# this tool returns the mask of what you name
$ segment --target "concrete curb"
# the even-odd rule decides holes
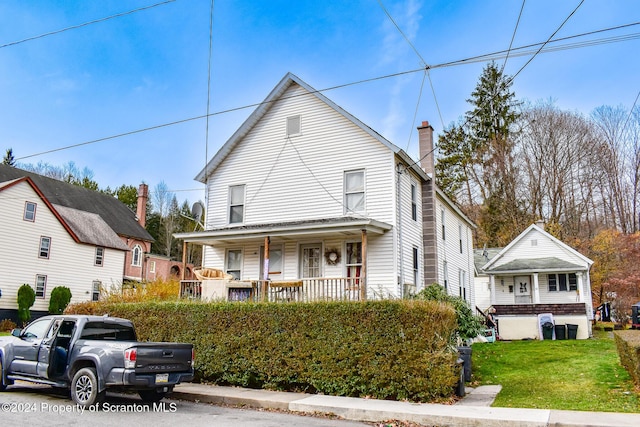
[[[218,404],[287,410],[292,412],[334,414],[348,420],[371,422],[380,422],[390,420],[400,420],[443,427],[573,427],[581,426],[592,427],[640,427],[640,414],[589,412],[512,408],[498,408],[489,406],[500,389],[499,386],[480,387],[472,391],[467,398],[455,405],[425,404],[369,399],[259,390],[198,384],[180,384],[175,388],[172,398]]]

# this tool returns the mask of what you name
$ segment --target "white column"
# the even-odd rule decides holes
[[[584,291],[583,276],[583,272],[578,272],[576,273],[577,279],[577,302],[584,302]]]
[[[491,305],[495,305],[496,303],[496,297],[495,282],[495,278],[494,274],[489,276],[490,280],[490,301]]]
[[[540,302],[539,281],[539,274],[536,272],[537,273],[533,273],[533,303],[535,304],[539,304]]]

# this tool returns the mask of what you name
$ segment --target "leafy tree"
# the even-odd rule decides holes
[[[23,284],[18,290],[17,296],[18,310],[18,316],[19,320],[25,325],[31,318],[30,309],[33,305],[35,301],[35,292],[33,288],[28,284]]]
[[[59,286],[54,288],[51,292],[49,306],[49,314],[62,314],[69,303],[72,296],[71,292],[69,288],[64,286]]]
[[[13,153],[12,148],[8,148],[2,162],[3,164],[16,167],[16,162]]]

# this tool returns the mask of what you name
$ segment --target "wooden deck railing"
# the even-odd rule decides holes
[[[252,281],[251,293],[244,294],[247,298],[239,298],[233,291],[233,281],[229,281],[227,286],[230,290],[227,300],[238,300],[243,299],[257,302],[261,301],[272,302],[301,302],[324,301],[339,301],[343,300],[354,301],[361,300],[364,293],[363,284],[363,280],[359,278],[308,278],[295,281]],[[180,298],[201,299],[202,295],[203,282],[195,280],[181,280]]]

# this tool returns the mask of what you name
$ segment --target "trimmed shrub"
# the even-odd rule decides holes
[[[621,365],[627,370],[637,387],[640,387],[640,330],[622,330],[613,332]]]
[[[72,296],[71,292],[69,288],[64,286],[59,286],[54,288],[51,292],[49,304],[49,314],[62,314],[69,303]]]
[[[438,284],[435,283],[421,290],[414,298],[421,300],[434,301],[439,301],[451,304],[456,311],[457,319],[457,331],[460,338],[465,343],[479,335],[484,328],[482,319],[478,316],[476,316],[466,300],[460,297],[447,294],[444,288]]]
[[[28,284],[23,284],[18,290],[17,296],[18,310],[18,317],[21,322],[25,324],[30,320],[31,316],[29,308],[34,305],[35,299],[35,292],[33,288]]]
[[[440,302],[405,300],[387,301],[294,303],[281,304],[164,302],[131,304],[113,303],[94,305],[70,306],[68,311],[77,308],[100,315],[105,314],[132,319],[135,323],[140,340],[189,342],[194,344],[196,352],[195,368],[199,379],[217,384],[336,395],[425,402],[450,398],[459,377],[456,348],[450,345],[456,329],[456,314],[450,306]]]

